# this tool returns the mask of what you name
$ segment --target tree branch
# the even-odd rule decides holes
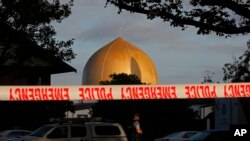
[[[231,0],[200,0],[200,4],[203,6],[220,6],[226,8],[227,8],[233,11],[237,14],[246,18],[250,19],[250,9],[246,7],[248,6],[247,5],[245,6],[236,2],[235,2]]]
[[[209,33],[203,33],[208,31],[208,30],[212,31],[217,32],[218,35],[227,34],[243,34],[250,33],[250,25],[238,27],[236,26],[218,26],[207,23],[196,21],[190,18],[185,18],[178,16],[171,14],[173,13],[168,13],[163,11],[158,10],[160,11],[153,12],[156,17],[160,17],[164,19],[167,19],[165,18],[172,20],[171,24],[175,25],[176,26],[190,25],[199,28],[199,32],[204,34],[208,34]],[[123,3],[124,2],[120,2],[116,3],[111,3],[114,4],[116,6],[120,8],[120,10],[124,9],[128,11],[133,12],[149,15],[151,11],[143,8],[138,7],[134,7]],[[210,0],[212,1],[214,0]]]

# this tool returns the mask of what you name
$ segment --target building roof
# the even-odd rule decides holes
[[[35,73],[52,74],[70,72],[76,72],[76,69],[71,66],[62,60],[56,57],[47,50],[44,49],[38,46],[35,42],[31,41],[26,37],[25,38],[25,34],[16,32],[10,30],[9,32],[13,34],[10,37],[14,38],[13,43],[9,43],[8,49],[5,54],[3,52],[6,46],[7,45],[2,42],[4,42],[4,38],[0,39],[0,53],[1,55],[5,55],[5,58],[1,57],[2,60],[0,60],[1,73],[3,73],[13,71],[23,72],[30,73],[30,72]],[[1,37],[3,37],[7,33],[3,34],[1,32]]]
[[[20,69],[24,71],[30,71],[38,73],[42,73],[53,74],[71,72],[76,72],[76,69],[71,66],[58,58],[55,57],[49,54],[48,51],[42,49],[37,47],[32,47],[32,51],[26,52],[28,53],[24,55],[26,56],[21,58],[23,59],[17,59],[19,60],[13,59],[7,59],[1,66],[2,69],[9,71],[13,69]]]

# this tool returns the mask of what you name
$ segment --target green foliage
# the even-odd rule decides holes
[[[140,78],[136,75],[134,74],[118,73],[120,74],[113,73],[115,74],[111,74],[109,77],[111,78],[110,82],[109,80],[102,81],[98,84],[105,85],[119,85],[134,84],[144,84],[146,83],[141,82]]]
[[[58,0],[0,0],[0,21],[1,41],[6,47],[2,53],[9,49],[9,44],[15,42],[17,37],[16,33],[21,33],[28,39],[36,43],[41,47],[48,50],[55,56],[63,60],[68,61],[75,58],[75,55],[71,47],[73,43],[73,38],[66,41],[60,41],[55,38],[56,32],[54,28],[51,23],[54,22],[60,22],[71,14],[71,8],[73,5],[73,0],[68,0],[70,1],[62,3]],[[21,44],[19,41],[19,45]],[[1,38],[4,37],[5,39]]]
[[[224,73],[224,77],[223,80],[227,82],[250,82],[250,39],[247,44],[247,49],[238,59],[234,58],[234,61],[231,63],[226,63],[223,68]]]
[[[250,5],[249,1],[239,0],[191,0],[133,0],[106,0],[106,6],[110,4],[114,5],[119,8],[118,14],[125,10],[129,11],[133,13],[139,13],[147,15],[147,18],[151,20],[155,18],[160,18],[165,22],[169,22],[171,26],[176,27],[181,27],[183,31],[188,26],[193,26],[198,28],[197,34],[209,34],[213,32],[217,34],[215,35],[228,37],[234,34],[248,34],[250,31]]]

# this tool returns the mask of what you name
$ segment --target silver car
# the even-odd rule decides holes
[[[228,130],[219,130],[213,129],[215,130],[208,130],[202,131],[199,133],[193,136],[189,139],[186,141],[237,141],[235,140],[237,139],[233,138],[233,134]],[[242,139],[243,139],[242,137],[241,139],[241,140],[238,141],[243,141]]]
[[[127,137],[122,127],[119,123],[105,122],[86,122],[83,124],[68,123],[58,124],[53,124],[45,125],[32,132],[29,136],[25,136],[20,140],[23,141],[88,141],[92,140],[99,141],[127,141]]]
[[[3,130],[5,131],[1,131],[0,134],[0,141],[11,141],[16,140],[16,139],[29,134],[33,131],[25,130]]]

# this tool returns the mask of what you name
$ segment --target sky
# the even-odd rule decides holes
[[[183,31],[179,28],[170,26],[168,22],[164,22],[160,19],[148,20],[146,15],[124,11],[120,14],[116,13],[118,12],[118,8],[112,5],[105,6],[106,0],[75,0],[71,15],[66,19],[60,23],[54,23],[57,34],[56,38],[59,40],[65,40],[74,38],[73,51],[78,55],[72,61],[67,63],[76,69],[77,73],[73,72],[57,74],[52,75],[51,80],[51,85],[81,85],[83,69],[86,63],[93,53],[108,43],[120,36],[144,50],[154,63],[158,73],[159,84],[182,84],[201,83],[204,79],[204,77],[208,72],[214,82],[223,82],[223,64],[232,62],[234,57],[238,58],[247,49],[246,42],[250,39],[250,35],[239,35],[228,38],[216,36],[215,34],[205,35],[196,35],[197,29],[190,27]]]

